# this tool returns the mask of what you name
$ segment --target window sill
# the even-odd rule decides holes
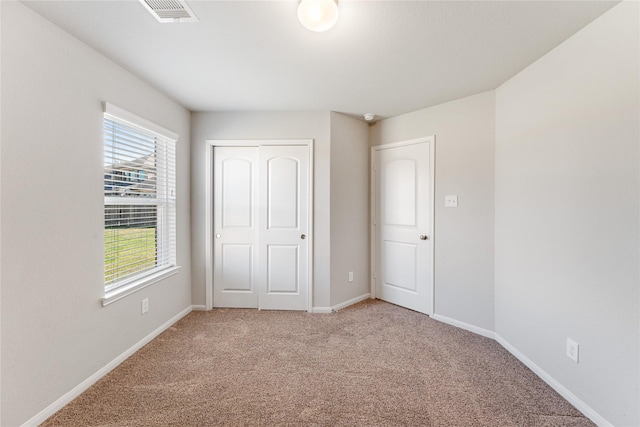
[[[104,307],[131,294],[178,273],[181,267],[179,266],[174,266],[155,273],[106,293],[102,300],[102,306]]]

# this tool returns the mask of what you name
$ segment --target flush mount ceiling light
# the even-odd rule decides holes
[[[337,22],[339,15],[337,0],[300,0],[298,7],[298,18],[304,27],[312,31],[319,32],[325,31],[333,27]]]

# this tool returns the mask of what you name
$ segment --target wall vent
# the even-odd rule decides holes
[[[139,0],[152,15],[161,23],[186,22],[197,22],[198,20],[194,13],[193,13],[184,0]]]

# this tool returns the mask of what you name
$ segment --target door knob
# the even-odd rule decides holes
[[[305,234],[301,234],[300,238],[304,240],[306,237],[306,235]]]
[[[427,240],[429,237],[426,235],[421,235],[419,236],[420,240]]]
[[[221,235],[222,234],[218,233],[215,235],[216,239],[220,239],[221,237]]]

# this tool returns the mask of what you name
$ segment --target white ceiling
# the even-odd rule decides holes
[[[201,22],[160,24],[136,1],[49,1],[25,1],[31,8],[150,83],[192,111],[332,111],[360,115],[369,111],[383,117],[393,116],[495,88],[542,56],[614,5],[612,1],[340,1],[340,18],[336,27],[324,33],[313,33],[301,26],[296,17],[297,0],[267,1],[187,1]]]

